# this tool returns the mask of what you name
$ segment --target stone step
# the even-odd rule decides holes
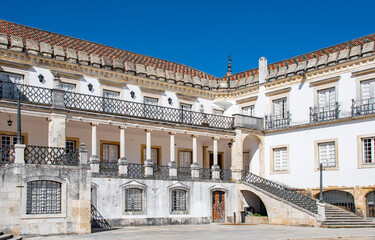
[[[320,227],[329,228],[371,228],[375,227],[375,224],[374,226],[366,224],[364,225],[343,225],[337,224],[335,225],[323,225]]]
[[[357,221],[359,222],[353,221],[346,221],[348,222],[340,221],[325,221],[324,220],[323,225],[336,225],[334,224],[343,225],[364,225],[375,226],[375,223],[363,221]]]
[[[5,240],[14,238],[13,237],[13,235],[11,234],[4,234],[0,235],[0,240]]]

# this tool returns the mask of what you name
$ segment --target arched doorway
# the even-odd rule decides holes
[[[374,191],[367,194],[366,199],[366,205],[367,213],[367,217],[373,217],[374,219],[375,215],[375,191]]]
[[[247,191],[243,190],[241,191],[244,199],[244,207],[243,211],[244,211],[246,215],[264,216],[268,216],[268,214],[265,205],[261,199],[261,198],[257,196],[257,195],[250,191]]]
[[[248,135],[244,134],[243,142],[242,157],[242,169],[245,171],[249,171],[258,175],[262,175],[263,170],[264,166],[263,161],[263,150],[261,138],[260,140],[259,137],[255,135]]]
[[[354,212],[355,212],[355,207],[354,198],[352,194],[348,192],[337,190],[331,190],[323,192],[323,201],[330,204],[337,206],[349,211]],[[319,198],[319,194],[317,194],[315,198]]]
[[[212,194],[212,214],[213,222],[225,222],[225,192],[223,191],[213,191]]]

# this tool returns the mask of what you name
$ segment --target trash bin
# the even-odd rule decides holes
[[[245,211],[241,211],[241,223],[245,223],[245,218],[246,216]]]

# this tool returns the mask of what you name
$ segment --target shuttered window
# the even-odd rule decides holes
[[[157,148],[151,148],[151,159],[154,164],[154,165],[158,165],[158,157],[159,149]],[[143,164],[146,160],[146,147],[143,147]]]
[[[287,116],[287,98],[281,98],[283,99],[278,99],[273,101],[273,113],[275,117],[282,118],[286,118]]]
[[[191,167],[192,161],[192,152],[190,151],[180,151],[179,154],[179,163],[181,167]]]
[[[274,170],[275,172],[280,171],[287,171],[288,169],[288,162],[287,153],[287,149],[286,147],[284,148],[277,148],[273,149],[274,165]]]
[[[320,143],[318,144],[319,152],[319,163],[322,163],[323,167],[327,168],[336,167],[336,153],[335,142],[328,142],[326,143]]]
[[[328,88],[330,89],[326,89],[318,91],[318,106],[319,108],[328,107],[334,107],[336,103],[336,97],[335,88]]]
[[[125,212],[143,212],[143,190],[138,188],[129,188],[125,189]]]
[[[255,110],[254,105],[249,105],[251,106],[243,107],[242,110],[242,114],[245,115],[250,116],[254,116],[255,114]]]
[[[361,84],[361,100],[367,100],[371,99],[374,100],[375,94],[374,95],[375,89],[375,81],[373,78],[372,80],[362,81]]]
[[[374,137],[372,138],[363,138],[362,141],[362,152],[363,164],[374,164],[375,162],[375,139]]]
[[[119,145],[115,144],[103,144],[103,162],[117,162],[119,158]]]

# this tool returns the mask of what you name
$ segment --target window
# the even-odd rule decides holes
[[[243,152],[243,170],[247,172],[250,171],[250,151],[245,151],[247,152]]]
[[[2,81],[3,82],[0,87],[0,98],[11,98],[9,99],[15,98],[19,88],[21,88],[14,84],[23,84],[24,82],[24,77],[21,75],[12,74],[3,72],[0,72],[0,81]]]
[[[102,146],[103,149],[102,154],[103,154],[102,159],[103,162],[117,162],[119,158],[119,145],[117,144],[113,144],[103,143]]]
[[[375,156],[374,158],[375,152],[375,137],[371,137],[373,138],[362,138],[362,158],[363,164],[374,164],[375,162]]]
[[[177,214],[183,214],[188,213],[187,204],[188,206],[188,194],[186,190],[180,189],[175,189],[171,191],[171,202],[172,200],[171,207],[172,207],[171,212]]]
[[[326,168],[335,168],[336,166],[336,151],[335,142],[327,142],[325,143],[320,143],[318,144],[319,164],[322,163],[323,167]]]
[[[106,112],[113,113],[117,113],[118,104],[116,104],[118,98],[119,100],[120,98],[120,93],[118,92],[106,90],[103,90],[103,111]]]
[[[74,84],[69,83],[65,83],[61,82],[59,88],[60,86],[60,90],[61,89],[68,92],[75,92],[76,90],[76,85]]]
[[[27,191],[26,210],[26,214],[56,214],[61,213],[61,183],[52,181],[41,180],[37,181],[27,182]]]
[[[15,144],[17,144],[17,136],[13,135],[1,135],[1,162],[5,163],[8,162],[13,162],[14,160],[14,150],[11,149],[11,147]],[[22,143],[24,143],[23,136],[21,137]]]
[[[375,79],[371,79],[373,80],[361,81],[360,85],[361,87],[361,100],[369,100],[371,99],[373,104],[375,95],[374,93],[375,91]]]
[[[336,97],[335,88],[328,88],[330,89],[326,89],[318,91],[318,103],[319,111],[324,111],[324,108],[329,108],[327,109],[334,108],[336,104]]]
[[[181,118],[182,122],[187,123],[191,123],[192,111],[191,113],[192,107],[193,106],[189,104],[185,104],[181,103],[180,105],[181,111],[182,109],[181,114]]]
[[[223,110],[215,109],[213,110],[213,114],[218,115],[224,115],[224,111]]]
[[[273,171],[276,172],[283,172],[288,170],[288,161],[287,148],[285,147],[281,148],[277,148],[273,149],[273,161],[274,159],[273,167]]]
[[[143,190],[139,188],[126,188],[125,191],[125,212],[128,213],[133,213],[131,212],[138,213],[143,212]]]
[[[151,147],[151,159],[155,166],[156,165],[161,165],[159,164],[159,160],[160,156],[159,155],[161,150],[160,147]],[[146,146],[142,145],[142,163],[143,165],[146,160]]]
[[[245,115],[250,116],[254,116],[255,114],[255,109],[254,105],[249,105],[251,106],[243,107],[242,110],[242,114]]]
[[[279,99],[273,100],[273,113],[276,118],[287,118],[288,113],[287,106],[287,98],[281,98],[283,99]]]
[[[158,100],[157,98],[145,97],[144,98],[144,117],[153,119],[157,119],[159,114],[158,113],[158,109],[157,104],[158,106]]]
[[[68,151],[75,150],[76,148],[76,141],[72,140],[66,140],[66,150]]]
[[[179,153],[179,166],[184,167],[191,167],[192,161],[192,151],[186,150],[180,150]]]

